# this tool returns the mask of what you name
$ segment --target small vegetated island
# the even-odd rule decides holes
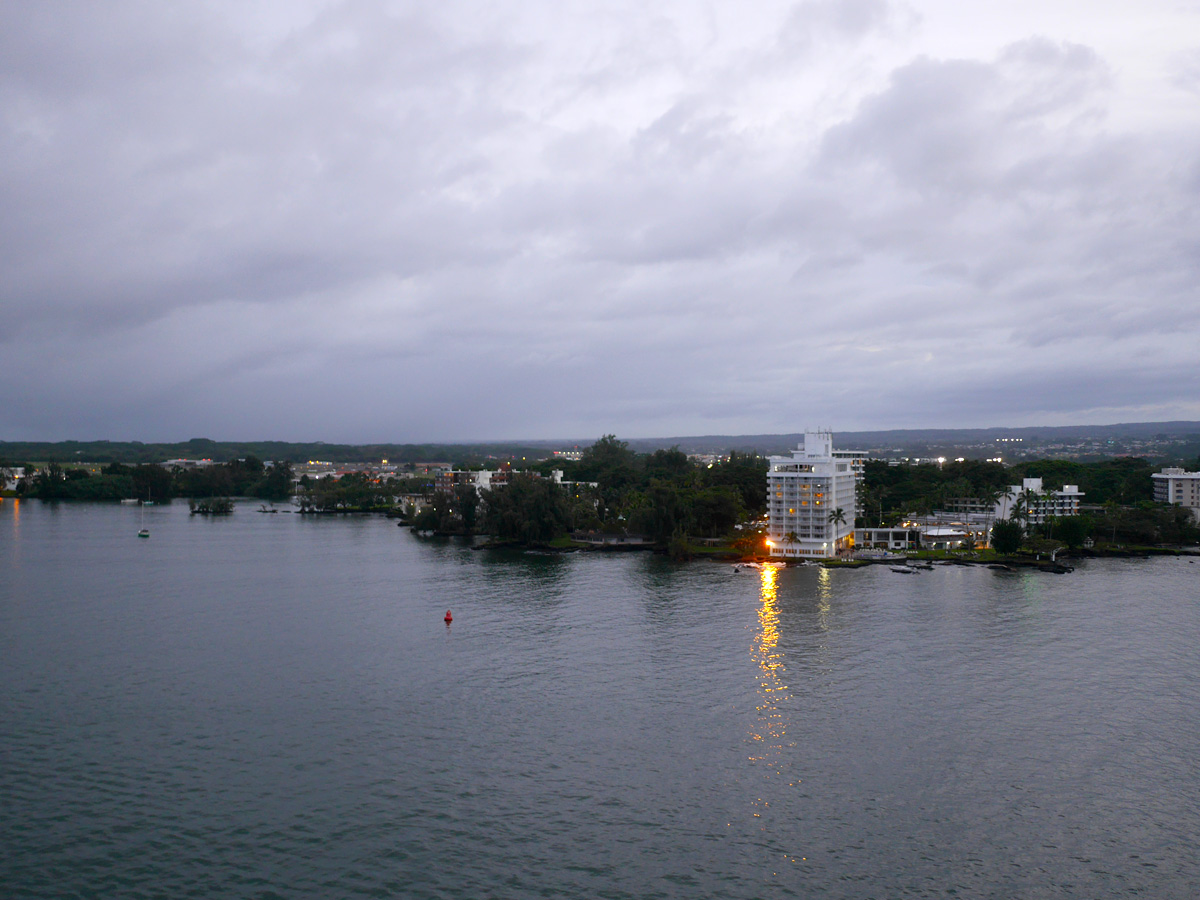
[[[234,503],[230,497],[216,497],[197,500],[193,498],[189,499],[189,510],[194,515],[202,515],[219,516],[232,514],[234,507]]]

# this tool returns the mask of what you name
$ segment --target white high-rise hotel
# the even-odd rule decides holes
[[[804,443],[789,456],[773,456],[769,459],[768,482],[768,549],[773,556],[820,558],[835,556],[852,545],[856,507],[856,475],[861,466],[856,454],[833,451],[831,432],[805,432]]]

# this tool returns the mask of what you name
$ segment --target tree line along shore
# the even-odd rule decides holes
[[[676,448],[639,454],[610,434],[583,450],[578,461],[556,457],[529,463],[500,486],[480,491],[464,483],[442,492],[417,465],[388,476],[353,471],[338,478],[295,478],[293,464],[286,460],[264,463],[254,455],[196,468],[112,462],[92,472],[88,467],[52,462],[35,466],[0,460],[0,468],[25,465],[27,476],[19,482],[17,495],[45,500],[153,500],[251,497],[273,502],[293,501],[301,513],[320,514],[375,512],[390,515],[428,535],[488,535],[494,543],[571,547],[571,535],[638,535],[646,545],[680,556],[708,553],[763,556],[761,525],[766,508],[766,458],[753,453],[735,453],[714,462],[699,462]],[[1017,521],[994,530],[993,541],[1006,552],[1045,550],[1053,543],[1072,551],[1089,542],[1098,548],[1190,544],[1200,540],[1200,531],[1186,510],[1153,502],[1152,463],[1142,458],[1123,457],[1093,462],[1039,460],[1010,465],[974,460],[902,466],[868,459],[861,489],[859,527],[888,526],[950,506],[965,497],[988,501],[1023,478],[1042,478],[1047,487],[1076,483],[1086,498],[1083,515],[1033,526]],[[232,504],[209,502],[200,512],[231,512]],[[498,468],[499,460],[479,460],[474,468]],[[1200,460],[1181,462],[1200,467]]]

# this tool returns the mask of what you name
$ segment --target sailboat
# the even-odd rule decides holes
[[[145,504],[143,502],[141,510],[141,527],[138,533],[138,538],[149,538],[150,534],[149,529],[145,527],[144,518],[144,508]]]

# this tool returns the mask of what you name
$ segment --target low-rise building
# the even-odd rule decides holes
[[[856,549],[869,550],[916,550],[920,549],[951,550],[987,547],[989,542],[989,516],[974,516],[959,518],[937,513],[929,516],[904,522],[892,528],[877,527],[856,529],[854,538]]]
[[[1022,485],[1013,485],[1001,497],[995,507],[995,519],[1009,519],[1017,515],[1030,524],[1040,525],[1052,518],[1079,515],[1080,500],[1084,495],[1076,485],[1065,484],[1061,490],[1051,491],[1043,488],[1043,478],[1024,478]]]
[[[450,494],[454,493],[457,487],[467,485],[474,487],[478,492],[490,487],[493,473],[486,470],[449,470],[436,473],[434,485],[436,492]]]
[[[551,471],[550,477],[553,482],[561,487],[568,492],[568,494],[574,493],[576,497],[580,496],[580,493],[586,489],[594,489],[599,487],[598,482],[588,482],[568,481],[563,479],[564,470],[555,469]]]
[[[164,461],[159,464],[167,469],[179,468],[185,470],[203,468],[207,468],[214,465],[214,460],[207,458],[200,459],[182,458],[177,458]]]
[[[513,468],[510,462],[504,461],[496,470],[448,470],[439,472],[435,478],[435,491],[452,494],[458,485],[471,485],[480,493],[485,490],[493,489],[509,484],[514,476],[521,473]],[[561,482],[562,470],[555,470],[558,476],[555,480],[566,485],[570,482]],[[538,478],[543,477],[537,473],[526,473]]]
[[[890,550],[899,550],[918,549],[921,538],[920,529],[905,525],[892,528],[878,527],[856,529],[854,535],[855,548],[863,549]]]
[[[992,515],[994,511],[994,504],[985,499],[973,497],[955,497],[946,499],[944,504],[947,512],[971,516],[976,515]]]
[[[920,542],[923,548],[935,550],[952,550],[970,546],[977,546],[986,542],[979,538],[970,525],[963,523],[942,524],[922,526],[920,533]],[[983,536],[986,540],[986,529]]]

